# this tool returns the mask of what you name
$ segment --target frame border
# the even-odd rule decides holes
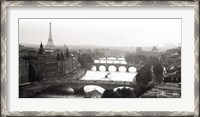
[[[198,0],[192,1],[61,1],[59,2],[53,1],[9,1],[3,0],[1,3],[1,42],[0,46],[1,52],[1,70],[0,68],[1,76],[1,116],[56,116],[60,115],[65,116],[199,116],[199,2]],[[117,7],[126,6],[132,6],[136,7],[145,6],[168,6],[172,7],[177,6],[193,6],[195,11],[194,18],[194,36],[195,40],[194,44],[195,60],[194,72],[195,70],[194,77],[195,75],[194,88],[195,99],[194,101],[195,107],[194,112],[180,111],[125,111],[66,111],[62,112],[46,111],[31,111],[25,112],[21,111],[13,112],[7,112],[6,93],[6,58],[6,40],[7,42],[6,33],[6,29],[7,29],[6,25],[7,15],[6,16],[7,7],[11,7],[13,6],[17,7],[26,6],[33,6],[38,7],[47,6],[51,7],[58,6],[92,6],[107,6],[105,7],[113,6]]]

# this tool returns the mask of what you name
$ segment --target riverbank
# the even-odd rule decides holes
[[[42,94],[48,87],[52,87],[49,85],[48,86],[44,84],[47,82],[63,82],[71,80],[79,80],[86,74],[87,70],[84,68],[80,68],[76,70],[71,73],[70,73],[66,75],[61,78],[57,78],[46,81],[44,81],[28,85],[21,87],[19,87],[19,96],[20,98],[33,97],[35,95]]]
[[[73,89],[63,85],[57,85],[55,86],[51,86],[44,90],[43,92],[30,97],[31,98],[84,98],[84,91],[80,92],[74,92],[74,90]]]
[[[62,82],[68,80],[66,81],[71,80],[79,80],[86,74],[87,70],[87,69],[81,67],[81,68],[78,69],[74,71],[73,72],[66,75],[59,79],[59,81],[61,81]]]

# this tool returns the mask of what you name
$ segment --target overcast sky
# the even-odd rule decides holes
[[[168,44],[172,44],[177,45],[181,43],[181,19],[19,19],[19,44],[41,44],[41,40],[44,45],[46,45],[48,40],[49,34],[49,21],[52,25],[52,37],[55,45],[64,45],[66,42],[66,45],[81,45],[85,44],[89,45],[112,46],[124,46],[126,47],[147,46],[147,47],[156,45],[157,46],[162,46]]]

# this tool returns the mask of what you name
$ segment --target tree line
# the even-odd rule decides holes
[[[146,92],[154,87],[155,83],[161,83],[163,76],[163,68],[162,64],[157,57],[150,56],[148,59],[148,61],[138,72],[135,78],[136,80],[136,87],[135,85],[134,89],[127,88],[117,89],[116,91],[108,89],[105,90],[102,96],[102,98],[137,98],[139,97]]]

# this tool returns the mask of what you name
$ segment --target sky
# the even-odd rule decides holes
[[[165,46],[168,44],[173,44],[177,46],[181,43],[181,19],[19,19],[19,44],[34,44],[38,45],[42,42],[46,46],[49,36],[49,24],[51,21],[52,29],[52,37],[55,45],[94,45],[102,46],[125,47],[135,47],[139,46],[143,47],[156,46]]]

